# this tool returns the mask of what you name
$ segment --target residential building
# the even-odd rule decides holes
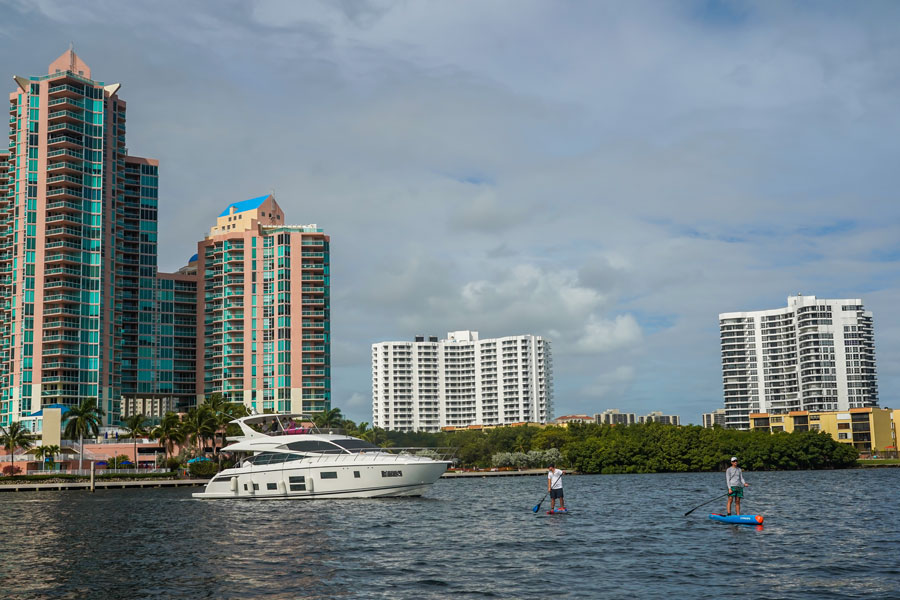
[[[596,423],[595,418],[588,415],[577,415],[567,415],[558,417],[552,421],[552,424],[567,426],[573,423]]]
[[[199,242],[195,276],[198,283],[197,346],[204,354],[196,360],[196,402],[211,394],[220,392],[228,401],[241,402],[256,412],[317,412],[330,409],[330,348],[329,237],[315,225],[287,225],[282,210],[271,194],[227,205],[206,237]]]
[[[373,426],[390,430],[435,432],[444,427],[460,428],[475,425],[491,426],[530,422],[545,424],[552,419],[552,365],[550,341],[534,335],[521,335],[481,340],[475,331],[450,331],[445,339],[439,341],[436,336],[417,336],[414,341],[379,342],[372,345]]]
[[[877,406],[876,364],[872,313],[865,310],[861,299],[819,299],[814,296],[788,296],[786,308],[746,312],[723,313],[719,315],[726,427],[749,429],[751,413],[787,414],[793,411],[825,412]]]
[[[619,425],[634,425],[637,421],[636,413],[623,413],[618,409],[606,409],[603,413],[595,414],[594,417],[595,421],[600,424]]]
[[[156,272],[156,161],[126,154],[126,103],[119,95],[120,85],[93,80],[91,70],[71,49],[50,64],[47,76],[15,77],[16,88],[9,96],[9,150],[0,184],[6,181],[0,210],[0,284],[5,292],[0,310],[2,359],[0,363],[0,424],[20,420],[33,430],[38,425],[32,415],[51,402],[70,407],[84,398],[96,398],[106,413],[105,424],[119,422],[121,393],[154,391],[152,356],[145,357],[141,349],[153,343],[152,299]]]
[[[723,427],[725,426],[725,418],[726,412],[724,408],[722,409],[718,409],[710,413],[702,413],[702,426],[706,428],[711,428],[717,425]]]
[[[654,422],[673,425],[680,425],[680,418],[676,415],[665,415],[660,411],[654,411],[646,415],[638,417],[638,423],[642,424]]]
[[[94,397],[105,412],[102,427],[116,426],[126,415],[140,413],[157,418],[169,410],[185,411],[216,391],[257,411],[314,412],[330,409],[329,237],[314,225],[288,225],[272,195],[231,204],[223,211],[187,266],[172,274],[157,270],[158,161],[128,154],[125,144],[126,103],[119,95],[120,85],[93,80],[90,68],[71,49],[52,63],[46,76],[14,77],[17,87],[10,95],[9,153],[0,153],[0,425],[19,420],[35,433],[43,430],[44,406],[68,407]]]
[[[820,431],[830,434],[832,438],[842,443],[853,444],[861,453],[897,456],[897,420],[900,416],[900,410],[883,409],[876,407],[850,409],[846,411],[827,411],[823,412],[791,411],[785,414],[755,413],[750,414],[750,430],[766,430],[771,432]]]

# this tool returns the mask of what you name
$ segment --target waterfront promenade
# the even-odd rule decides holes
[[[206,479],[180,479],[162,480],[147,479],[143,480],[94,481],[94,490],[149,488],[179,487],[200,486],[204,485],[209,481]],[[0,492],[52,491],[91,490],[91,485],[90,481],[71,482],[67,481],[53,482],[36,482],[22,481],[6,482],[0,481]]]

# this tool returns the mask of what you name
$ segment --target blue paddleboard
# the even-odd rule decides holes
[[[742,524],[758,525],[763,523],[764,519],[762,515],[735,515],[709,514],[709,518],[716,521],[731,523]]]
[[[570,511],[566,510],[554,509],[556,510],[551,510],[547,511],[547,514],[568,514],[569,512]]]

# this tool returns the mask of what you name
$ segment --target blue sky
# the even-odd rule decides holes
[[[160,268],[173,271],[185,262],[224,206],[274,190],[290,223],[316,223],[332,235],[333,403],[355,420],[370,420],[370,344],[473,328],[484,337],[531,333],[548,336],[554,347],[556,414],[663,410],[689,422],[722,405],[717,319],[718,313],[782,307],[790,294],[861,298],[874,314],[881,404],[900,407],[900,320],[897,315],[900,111],[900,5],[894,2],[403,2],[72,2],[0,0],[0,70],[8,76],[40,74],[71,42],[99,80],[120,83],[129,107],[129,152],[160,159]]]

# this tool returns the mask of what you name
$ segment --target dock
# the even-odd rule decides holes
[[[208,479],[187,479],[155,480],[149,479],[147,480],[95,481],[94,486],[95,490],[147,488],[188,487],[202,486],[208,483]],[[25,481],[0,484],[0,492],[54,491],[63,491],[90,490],[90,481],[76,482],[34,483]]]
[[[537,476],[540,475],[546,476],[548,471],[545,469],[527,469],[523,470],[493,471],[448,471],[442,474],[441,478],[469,478],[474,477],[478,478],[493,477]]]

